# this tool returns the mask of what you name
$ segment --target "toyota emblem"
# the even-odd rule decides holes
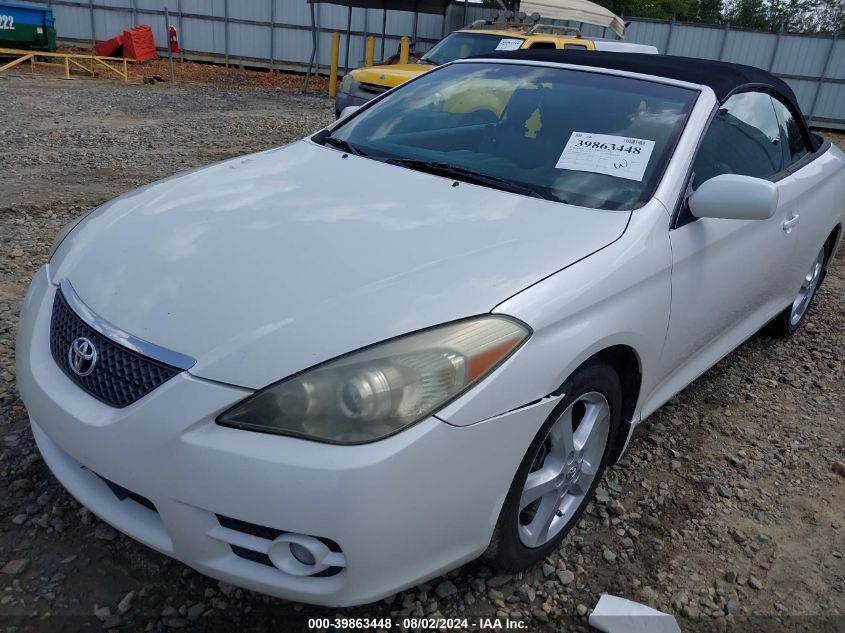
[[[98,360],[98,353],[96,348],[91,340],[85,337],[79,337],[72,342],[68,351],[68,359],[71,370],[78,376],[83,377],[90,375],[96,367]]]

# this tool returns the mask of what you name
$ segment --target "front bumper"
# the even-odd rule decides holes
[[[345,92],[338,92],[336,98],[335,111],[336,117],[339,117],[345,108],[351,106],[362,106],[377,95],[366,95],[368,96],[350,94]]]
[[[511,480],[528,445],[556,402],[550,399],[474,425],[455,427],[432,417],[393,437],[362,446],[336,446],[221,427],[214,422],[215,417],[249,392],[182,373],[128,407],[119,410],[99,402],[78,388],[56,365],[49,350],[50,313],[56,290],[45,266],[35,278],[24,303],[17,345],[17,380],[40,452],[58,480],[81,502],[101,518],[132,537],[208,575],[256,591],[303,602],[339,606],[371,602],[449,570],[480,555],[487,546]],[[244,555],[272,549],[275,536],[284,532],[318,537],[339,546],[343,565],[331,575],[298,577],[281,570],[265,557]]]
[[[347,91],[339,90],[336,96],[335,113],[339,117],[344,108],[351,106],[361,106],[390,89],[386,87],[367,84],[362,84],[359,82],[353,82],[352,86]]]

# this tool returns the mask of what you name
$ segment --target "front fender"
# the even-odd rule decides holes
[[[671,299],[671,247],[668,235],[670,218],[665,208],[657,200],[632,213],[628,228],[618,240],[524,290],[497,306],[492,312],[513,316],[529,324],[535,332],[524,346],[479,385],[438,413],[438,417],[456,425],[469,425],[542,398],[558,389],[573,371],[591,357],[609,347],[623,345],[632,348],[639,359],[642,375],[640,394],[650,392],[668,328]]]

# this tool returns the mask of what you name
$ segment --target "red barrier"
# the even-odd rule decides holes
[[[123,35],[118,35],[118,36],[97,44],[95,47],[95,54],[99,56],[122,56],[122,54],[119,50],[123,45]]]
[[[132,59],[141,62],[157,58],[158,56],[151,27],[147,25],[141,25],[135,28],[123,30],[123,41],[124,57]]]

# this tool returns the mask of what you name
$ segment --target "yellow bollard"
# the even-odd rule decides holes
[[[123,72],[125,81],[129,81],[128,74],[128,63],[126,58],[124,58],[123,61]]]
[[[407,36],[403,36],[400,40],[400,51],[399,64],[407,64],[409,60],[410,46],[410,41]]]
[[[337,80],[340,44],[340,33],[335,31],[332,35],[331,62],[330,68],[329,89],[329,97],[335,97],[337,93]]]
[[[366,41],[365,66],[370,67],[374,65],[375,43],[375,36],[369,36]]]
[[[35,56],[31,56],[33,57],[30,57],[30,64],[31,74],[35,75],[36,73],[36,61]]]
[[[64,58],[65,74],[65,78],[69,80],[70,78],[71,80],[70,72],[70,68],[69,59],[66,55]]]

